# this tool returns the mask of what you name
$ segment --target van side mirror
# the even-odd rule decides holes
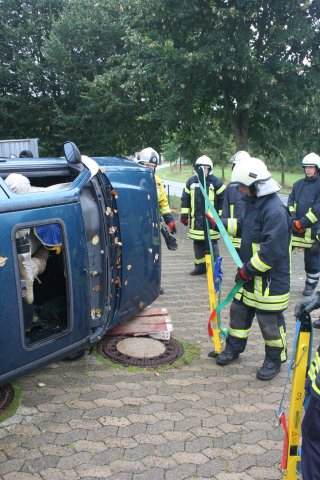
[[[69,141],[64,143],[64,151],[66,159],[69,164],[77,164],[82,163],[81,156],[81,154],[78,148],[75,144],[75,143]]]

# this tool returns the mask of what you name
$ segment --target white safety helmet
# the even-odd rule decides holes
[[[204,155],[203,155],[196,160],[195,165],[200,165],[204,167],[208,167],[209,169],[209,171],[213,169],[213,165],[212,161],[208,156]]]
[[[146,148],[145,148],[138,154],[137,159],[140,164],[152,164],[156,166],[159,164],[159,155],[153,148],[149,147],[148,147]]]
[[[316,154],[312,152],[312,153],[307,154],[303,159],[302,162],[302,166],[303,168],[309,166],[314,166],[320,169],[320,157]]]
[[[230,163],[234,164],[233,165],[233,166],[238,163],[238,162],[243,160],[247,160],[251,158],[249,153],[247,151],[241,150],[239,151],[237,151],[230,159]]]
[[[244,162],[239,162],[235,165],[233,171],[232,169],[231,183],[240,184],[248,187],[257,182],[267,180],[272,177],[263,161],[256,158],[251,157]]]
[[[257,197],[261,197],[279,191],[282,187],[272,178],[271,174],[264,163],[259,159],[252,157],[243,162],[241,161],[235,165],[232,172],[231,183],[242,185],[253,188],[252,191]]]

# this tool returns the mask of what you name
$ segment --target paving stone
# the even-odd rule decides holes
[[[247,473],[252,476],[253,479],[258,480],[279,480],[281,473],[280,468],[272,467],[256,467],[256,466],[248,469]]]
[[[38,474],[32,474],[24,472],[14,472],[7,474],[3,475],[3,480],[42,480],[41,476]]]
[[[124,417],[116,417],[110,416],[106,416],[104,417],[100,417],[99,420],[100,423],[105,426],[112,426],[121,427],[126,426],[131,424],[130,420]]]
[[[227,473],[223,472],[219,473],[218,473],[216,477],[217,480],[258,480],[244,472],[238,473]]]
[[[133,461],[125,460],[121,459],[123,460],[115,460],[111,462],[110,462],[109,466],[113,472],[120,472],[137,473],[146,471],[146,466],[140,461]]]
[[[164,421],[159,421],[156,423],[151,425],[147,425],[147,433],[153,434],[157,434],[162,433],[169,430],[173,430],[174,428],[174,422],[169,420],[162,420]]]
[[[206,456],[201,453],[187,452],[178,452],[172,455],[172,456],[175,461],[179,464],[188,464],[201,465],[207,463],[209,460]]]
[[[187,465],[183,465],[174,469],[173,469],[166,473],[165,478],[167,480],[183,480],[187,478],[187,477],[196,473],[196,465],[193,465],[189,464]]]
[[[257,461],[255,456],[247,453],[245,453],[245,454],[237,456],[237,458],[230,460],[227,461],[227,471],[232,472],[242,472],[246,470],[251,466],[255,466]]]
[[[55,468],[57,465],[59,461],[59,457],[57,456],[51,455],[47,455],[40,458],[26,462],[22,469],[24,471],[28,473],[30,472],[33,473],[38,473],[44,469],[51,467]]]
[[[81,465],[85,463],[89,463],[91,459],[93,454],[88,452],[83,452],[83,451],[79,453],[73,453],[72,455],[61,458],[57,464],[57,468],[59,469],[63,469],[68,470],[73,469],[79,465]]]
[[[134,438],[139,444],[143,444],[160,445],[167,443],[166,439],[162,435],[158,434],[146,433],[138,433],[138,434],[134,436]]]
[[[176,467],[177,463],[172,457],[168,457],[168,458],[151,455],[147,456],[140,460],[149,468],[153,468],[156,467],[163,469],[161,470],[168,470]]]
[[[149,470],[146,472],[139,474],[134,474],[133,477],[134,480],[163,480],[165,477],[165,472],[159,468],[154,468]]]
[[[5,462],[1,464],[1,474],[4,475],[8,473],[18,471],[23,467],[24,463],[24,461],[20,459],[9,459],[11,460],[6,460]]]
[[[178,224],[179,251],[173,253],[163,248],[162,283],[166,293],[159,297],[153,306],[167,307],[174,326],[174,337],[196,344],[201,348],[200,357],[194,359],[191,365],[166,370],[142,369],[134,371],[120,367],[108,368],[94,356],[88,356],[78,362],[59,362],[16,380],[22,392],[21,404],[15,416],[0,424],[0,478],[6,480],[97,480],[104,478],[112,480],[177,480],[181,479],[196,480],[206,479],[221,480],[277,480],[281,476],[278,466],[281,460],[283,443],[283,429],[275,427],[275,413],[281,397],[286,376],[286,365],[276,378],[269,382],[261,382],[254,376],[264,357],[264,343],[258,324],[254,321],[246,350],[236,362],[224,368],[219,367],[214,360],[206,357],[212,346],[206,330],[209,313],[206,277],[193,278],[188,275],[193,263],[192,243],[187,237],[187,230]],[[292,294],[286,315],[289,351],[294,336],[295,320],[293,313],[294,304],[300,298],[304,275],[297,274],[303,267],[303,255],[294,255]],[[221,245],[225,272],[223,293],[227,293],[233,283],[235,267]],[[222,313],[222,324],[227,325],[229,312],[226,308]],[[288,413],[289,399],[288,393],[283,404]],[[315,344],[320,340],[320,334],[315,331]],[[39,382],[46,384],[41,389],[37,387]],[[34,469],[34,474],[28,470],[28,464]]]
[[[102,478],[110,478],[113,473],[111,469],[108,465],[101,466],[97,465],[92,465],[84,464],[77,467],[76,466],[76,471],[82,479],[82,477],[84,477],[101,479]]]
[[[77,480],[81,477],[73,470],[66,470],[55,468],[47,468],[49,469],[42,470],[41,473],[41,478],[44,480]]]

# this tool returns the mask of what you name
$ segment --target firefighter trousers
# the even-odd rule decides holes
[[[286,361],[286,331],[283,311],[272,311],[272,312],[260,310],[246,305],[241,301],[234,299],[230,308],[230,322],[229,335],[226,342],[226,349],[239,354],[245,350],[253,321],[254,317],[256,316],[261,332],[265,342],[265,352],[266,358],[269,358],[276,363],[281,363]]]
[[[195,265],[205,264],[206,263],[205,256],[205,241],[203,240],[195,240],[193,241],[193,245],[195,260]],[[218,242],[215,240],[211,240],[214,257],[214,261],[215,260],[219,257],[219,251]]]

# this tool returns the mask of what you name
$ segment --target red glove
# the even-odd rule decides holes
[[[218,228],[217,227],[217,226],[216,222],[212,216],[207,213],[205,213],[205,215],[208,220],[211,224],[214,229]]]
[[[238,283],[236,282],[242,281],[246,282],[246,281],[250,280],[250,277],[245,273],[244,268],[243,266],[242,268],[238,268],[237,271],[235,278],[235,282]]]
[[[304,227],[301,224],[300,220],[294,220],[292,225],[293,229],[293,231],[299,234],[303,234],[305,231]]]
[[[186,226],[188,226],[188,215],[186,214],[181,214],[180,219],[181,223],[182,223]]]
[[[176,227],[174,221],[172,221],[168,223],[168,226],[170,230],[171,234],[177,233],[176,231]]]

